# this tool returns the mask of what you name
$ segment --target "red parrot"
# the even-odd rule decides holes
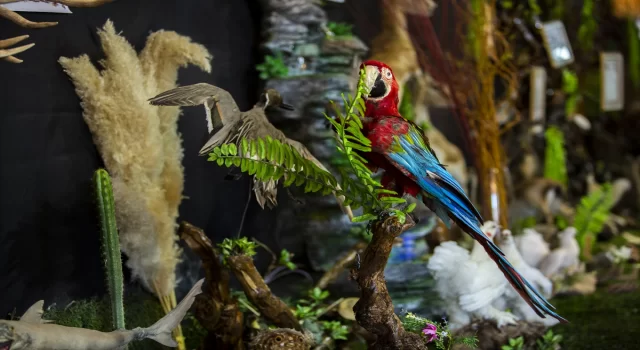
[[[484,221],[459,184],[439,161],[427,138],[418,126],[402,117],[398,111],[399,101],[398,93],[399,86],[390,67],[382,62],[370,60],[363,62],[362,67],[365,71],[365,84],[370,90],[369,95],[365,97],[365,113],[362,132],[371,142],[371,152],[361,154],[367,161],[372,171],[379,169],[384,170],[381,183],[386,189],[396,191],[399,195],[416,197],[422,200],[449,228],[451,219],[463,230],[482,245],[487,254],[491,257],[513,287],[540,317],[544,318],[546,313],[562,322],[568,322],[553,311],[554,307],[523,278],[508,261],[501,250],[482,232],[481,227]]]

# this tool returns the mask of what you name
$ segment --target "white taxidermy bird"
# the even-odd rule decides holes
[[[522,234],[514,237],[515,243],[524,261],[530,266],[537,267],[540,263],[550,252],[549,243],[544,240],[543,235],[534,229],[530,228],[525,228]]]
[[[509,283],[494,262],[479,243],[475,240],[471,252],[459,246],[454,241],[446,241],[435,248],[433,256],[429,260],[427,267],[433,275],[436,282],[436,289],[445,303],[449,327],[453,330],[458,329],[470,323],[475,318],[494,320],[499,327],[509,324],[514,324],[518,318],[509,312],[501,311],[494,307],[493,303],[500,299],[510,287]],[[482,231],[492,242],[499,229],[498,225],[492,221],[486,221],[482,227]]]
[[[510,230],[503,230],[500,235],[498,245],[504,253],[506,257],[519,272],[526,279],[546,298],[550,297],[553,291],[553,284],[551,280],[546,277],[537,269],[526,262],[517,247],[513,236]],[[524,301],[513,287],[507,288],[503,298],[499,298],[494,305],[501,310],[511,309],[515,315],[526,321],[542,323],[549,327],[559,323],[558,319],[550,318],[542,318],[535,313],[525,301]]]
[[[559,247],[553,250],[540,262],[539,269],[547,278],[552,278],[562,273],[568,269],[578,267],[580,263],[579,258],[580,250],[579,245],[575,237],[577,232],[577,230],[573,227],[568,227],[559,233],[560,243]]]

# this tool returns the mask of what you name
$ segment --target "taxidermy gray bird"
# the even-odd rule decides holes
[[[304,145],[297,141],[287,138],[285,134],[270,123],[266,115],[267,110],[275,107],[293,111],[292,106],[285,103],[277,90],[273,89],[266,89],[261,95],[259,100],[252,109],[242,112],[229,92],[218,87],[205,83],[199,83],[168,90],[148,100],[152,105],[165,106],[189,106],[204,105],[208,130],[211,136],[199,152],[200,155],[208,155],[215,147],[228,143],[235,143],[239,148],[242,139],[252,140],[268,136],[292,147],[304,158],[311,161],[321,169],[328,171],[324,165],[314,157]],[[258,202],[263,209],[266,204],[270,209],[277,205],[277,181],[271,180],[266,182],[260,181],[254,177],[254,191]],[[342,210],[350,219],[354,216],[349,206],[344,206],[344,196],[335,196]]]

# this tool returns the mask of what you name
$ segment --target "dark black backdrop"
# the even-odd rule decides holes
[[[182,69],[179,75],[180,85],[203,81],[215,83],[231,92],[242,109],[254,104],[258,83],[255,72],[260,19],[259,9],[254,0],[122,0],[94,9],[73,9],[74,15],[24,14],[31,20],[60,22],[57,27],[42,29],[25,29],[0,18],[0,38],[28,34],[36,46],[19,56],[26,61],[17,65],[0,60],[0,315],[4,316],[16,307],[19,314],[32,303],[40,299],[63,302],[104,292],[104,280],[98,243],[97,222],[90,182],[93,171],[103,165],[81,115],[81,109],[72,84],[57,62],[60,56],[74,57],[86,53],[96,60],[102,56],[96,31],[109,18],[138,51],[142,48],[149,33],[161,29],[174,30],[206,46],[214,56],[211,76],[195,68]],[[184,138],[186,178],[185,199],[180,209],[182,219],[204,228],[217,239],[236,231],[249,189],[247,181],[224,182],[224,171],[196,155],[206,134],[200,108],[185,109],[179,125]],[[245,230],[267,238],[273,216],[258,210],[254,200],[249,209]]]

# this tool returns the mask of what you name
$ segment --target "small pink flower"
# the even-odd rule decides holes
[[[431,342],[437,339],[437,337],[438,339],[437,328],[434,324],[428,323],[422,331],[423,334],[428,338],[426,342]]]

